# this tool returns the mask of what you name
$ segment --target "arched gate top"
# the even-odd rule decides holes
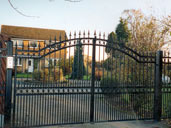
[[[79,37],[75,37],[77,36],[74,34],[74,38],[71,37],[71,33],[69,39],[65,38],[65,40],[61,40],[59,37],[60,41],[56,41],[56,36],[54,40],[50,40],[48,45],[42,48],[40,48],[40,44],[38,45],[39,49],[35,50],[34,48],[29,50],[23,50],[26,48],[18,49],[17,47],[17,52],[25,52],[40,53],[48,49],[50,49],[49,52],[46,53],[40,56],[37,56],[37,58],[41,58],[58,51],[72,47],[75,47],[79,45],[85,46],[88,45],[92,46],[93,44],[93,40],[95,40],[95,46],[98,46],[108,48],[119,51],[120,52],[126,55],[127,55],[139,63],[155,63],[155,54],[149,53],[140,53],[138,52],[134,49],[132,49],[126,46],[121,43],[116,42],[111,46],[106,45],[108,41],[108,39],[105,39],[105,35],[104,34],[102,39],[100,33],[98,38],[95,34],[94,37],[90,37],[90,33],[86,38],[85,34],[82,38],[79,33]],[[78,43],[78,41],[81,41],[81,44]]]

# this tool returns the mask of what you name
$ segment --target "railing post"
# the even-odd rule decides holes
[[[93,38],[93,42],[92,57],[92,70],[91,85],[91,101],[90,106],[91,104],[90,109],[90,122],[93,122],[94,120],[94,92],[95,78],[95,60],[96,46],[95,47],[96,41],[96,35],[94,39]]]
[[[12,107],[11,103],[12,99],[11,101],[12,97],[12,69],[7,69],[6,76],[6,82],[5,97],[5,112],[4,116],[5,120],[5,125],[8,125],[10,123],[11,115],[11,105]],[[8,41],[7,44],[7,56],[13,56],[13,43],[12,41]]]
[[[161,51],[157,51],[156,58],[155,74],[155,80],[154,95],[154,112],[153,116],[155,117],[153,117],[155,121],[160,121],[161,119],[162,103],[162,60],[163,52]]]

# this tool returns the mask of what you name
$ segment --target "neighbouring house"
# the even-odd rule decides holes
[[[161,49],[164,53],[165,56],[171,56],[171,42],[170,42],[166,44],[161,47]]]
[[[162,46],[161,49],[163,52],[163,56],[167,57],[171,57],[171,42],[168,42],[168,43]],[[170,83],[171,80],[170,77],[165,74],[162,74],[162,81],[165,85],[166,84]],[[164,58],[163,61],[166,62],[171,62],[171,59],[169,58]],[[167,65],[167,70],[170,71],[171,70],[171,66],[169,65]],[[165,67],[166,69],[166,66]]]
[[[15,53],[15,48],[17,43],[17,49],[22,49],[22,47],[27,48],[29,45],[30,50],[39,50],[39,48],[41,49],[49,45],[49,40],[52,39],[52,42],[50,43],[54,43],[53,39],[56,37],[56,42],[59,42],[61,36],[61,40],[65,40],[66,38],[66,32],[63,30],[45,29],[40,28],[24,27],[16,26],[2,25],[1,28],[1,34],[9,36],[13,42],[13,53]],[[24,55],[26,57],[18,58],[17,63],[17,71],[20,72],[33,72],[35,67],[44,67],[48,66],[49,60],[45,61],[40,61],[40,63],[37,63],[36,60],[37,59],[31,58],[29,60],[27,52]],[[67,53],[66,49],[59,51],[49,54],[51,55],[44,58],[49,58],[53,61],[56,61],[62,58],[65,58]],[[45,52],[47,53],[50,51],[47,48]],[[24,56],[19,51],[18,54]],[[32,54],[31,52],[30,54]]]

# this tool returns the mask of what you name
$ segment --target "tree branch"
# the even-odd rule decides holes
[[[25,14],[20,11],[15,7],[14,6],[11,2],[11,0],[8,0],[8,1],[10,5],[15,11],[21,15],[26,17],[39,18],[38,16],[34,16],[28,15]]]
[[[12,0],[8,0],[8,2],[10,5],[16,12],[25,17],[38,18],[40,17],[36,16],[27,15],[22,12],[15,7],[14,6],[11,1]],[[66,0],[64,1],[71,2],[81,2],[83,0]],[[49,0],[51,2],[55,0]]]

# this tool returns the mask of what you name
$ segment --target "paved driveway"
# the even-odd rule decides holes
[[[85,82],[81,84],[81,88],[79,88],[81,81],[71,81],[70,86],[61,89],[59,84],[57,88],[41,87],[43,85],[26,85],[22,83],[18,83],[18,87],[17,92],[15,108],[15,122],[18,127],[27,126],[36,126],[52,124],[62,124],[79,123],[83,122],[85,123],[90,122],[90,105],[91,97],[90,88],[91,82]],[[111,120],[126,120],[137,119],[137,118],[134,112],[128,113],[120,111],[115,108],[110,104],[108,102],[103,94],[95,94],[94,109],[94,116],[95,114],[94,120],[95,122]],[[85,127],[85,128],[89,127],[93,127],[97,128],[102,127],[115,127],[119,123],[99,123],[92,125],[93,124],[75,125],[67,125],[58,127],[74,128]],[[129,124],[129,123],[122,123],[119,125],[124,125],[126,126],[133,125],[133,123]],[[94,92],[101,92],[101,88],[96,88]],[[94,86],[99,87],[99,83],[96,83]],[[136,127],[137,123],[133,126]],[[72,85],[73,88],[69,88]],[[67,93],[64,95],[61,93]]]
[[[52,127],[41,127],[44,128],[169,128],[169,127],[165,125],[165,124],[161,122],[147,121],[121,121],[119,122],[114,122],[100,123],[96,123],[92,124],[88,123],[86,124],[70,125],[52,126],[54,127],[50,126]]]

